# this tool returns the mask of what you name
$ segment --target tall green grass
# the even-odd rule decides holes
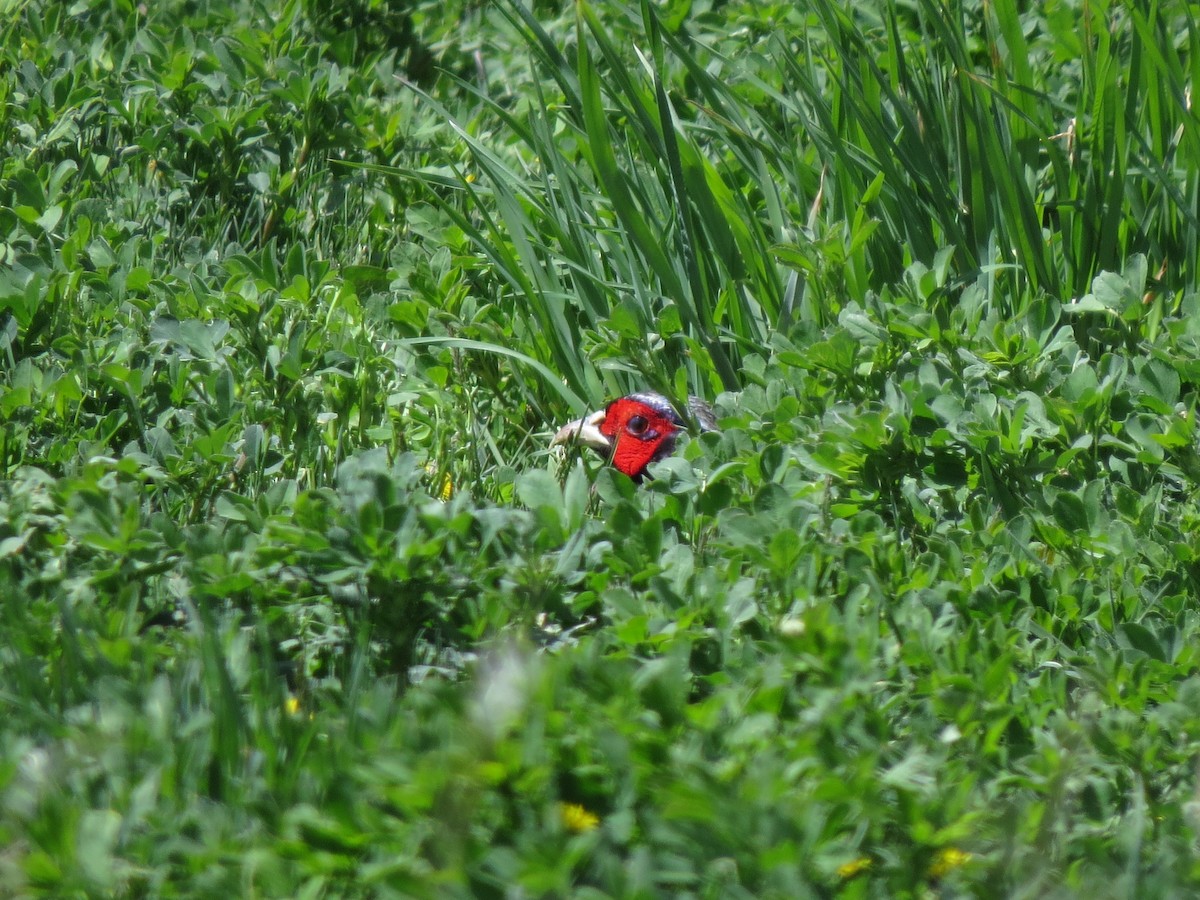
[[[1196,286],[1196,125],[1188,110],[1190,10],[1182,4],[1021,10],[1016,4],[923,3],[815,6],[812,12],[774,10],[786,27],[758,35],[747,49],[700,22],[672,28],[655,6],[609,5],[602,22],[590,4],[578,4],[573,27],[549,27],[520,2],[501,7],[530,50],[538,101],[515,109],[488,87],[464,83],[488,117],[453,124],[471,162],[448,180],[408,170],[405,175],[432,187],[509,287],[508,306],[549,361],[586,397],[646,383],[673,395],[738,388],[740,359],[800,321],[828,323],[851,303],[861,305],[915,262],[931,267],[940,259],[957,289],[985,273],[1000,313],[1010,315],[1039,295],[1066,301],[1083,296],[1101,271],[1121,270],[1133,254],[1145,255],[1156,273],[1150,300],[1158,316]],[[634,377],[604,376],[615,360],[636,370]]]

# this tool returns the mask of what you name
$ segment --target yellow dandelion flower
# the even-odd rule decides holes
[[[872,868],[873,862],[870,857],[859,857],[843,864],[837,868],[836,873],[839,878],[848,880]]]
[[[600,821],[599,817],[581,805],[569,803],[560,803],[559,810],[563,824],[566,829],[574,833],[583,833],[591,831],[598,827]]]
[[[929,869],[929,877],[939,879],[944,877],[954,870],[968,863],[972,858],[972,854],[954,847],[949,847],[941,850],[936,854],[934,860]]]

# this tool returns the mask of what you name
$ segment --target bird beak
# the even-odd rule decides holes
[[[606,452],[612,449],[611,439],[604,435],[600,430],[600,426],[605,421],[606,410],[599,410],[564,426],[556,433],[551,442],[551,446],[573,442],[595,449]]]

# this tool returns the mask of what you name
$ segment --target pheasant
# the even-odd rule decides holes
[[[680,417],[667,399],[658,393],[642,392],[629,395],[610,402],[606,407],[562,427],[551,441],[551,446],[575,441],[608,455],[614,467],[636,481],[643,480],[649,463],[665,458],[673,451],[677,435],[687,427],[687,423]],[[717,431],[715,417],[710,407],[701,398],[689,397],[688,409],[703,431]]]

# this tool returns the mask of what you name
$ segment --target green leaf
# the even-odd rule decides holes
[[[565,509],[565,503],[562,486],[548,471],[535,469],[524,473],[517,479],[517,493],[522,503],[529,508],[535,510],[545,508],[560,510]]]
[[[1136,650],[1157,661],[1167,662],[1165,653],[1156,635],[1148,628],[1138,623],[1132,622],[1125,622],[1118,625],[1118,635],[1123,646]]]

